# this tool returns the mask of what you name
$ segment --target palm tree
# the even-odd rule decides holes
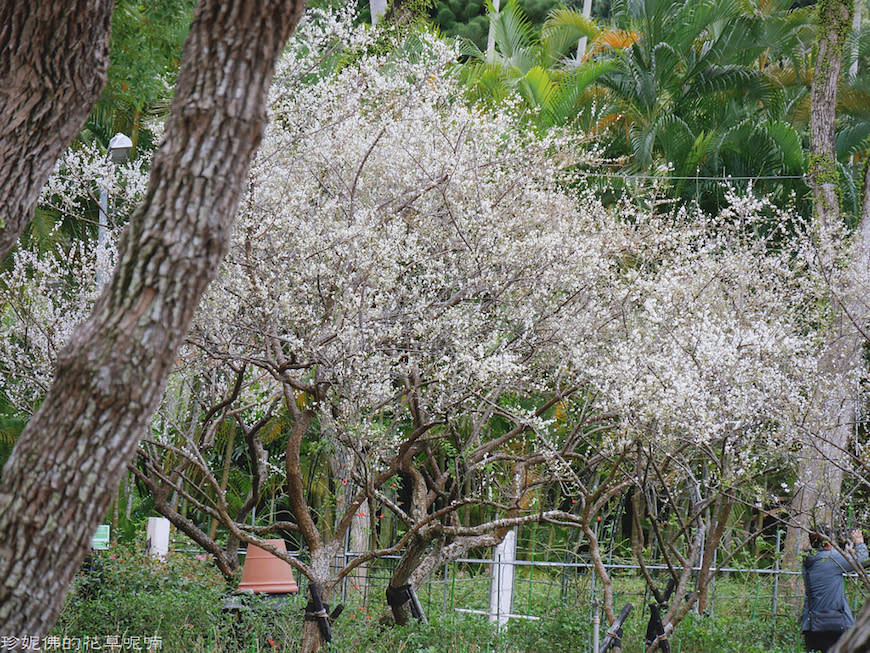
[[[659,171],[674,178],[737,176],[801,175],[803,168],[800,133],[786,120],[783,109],[789,106],[791,87],[782,82],[781,67],[801,50],[797,27],[804,25],[799,16],[786,14],[784,0],[641,0],[616,0],[613,4],[614,23],[625,32],[638,35],[627,47],[612,47],[599,54],[615,67],[599,80],[609,91],[610,105],[605,113],[610,117],[609,154],[626,162],[629,169],[638,172]],[[702,189],[698,184],[688,185],[681,179],[676,192],[698,196]]]
[[[471,42],[465,43],[465,52],[472,63],[462,68],[462,76],[476,99],[490,105],[498,105],[515,92],[523,99],[533,123],[543,128],[570,123],[591,107],[592,94],[588,92],[594,82],[614,67],[610,61],[587,61],[579,64],[570,57],[578,38],[583,36],[594,39],[601,34],[601,30],[592,22],[574,10],[558,9],[548,19],[539,38],[516,0],[509,0],[497,11],[491,1],[487,2],[495,45],[494,51],[489,55]]]
[[[870,175],[867,163],[870,156],[870,28],[866,27],[852,34],[850,41],[845,49],[846,57],[843,68],[847,72],[843,75],[838,93],[838,124],[835,147],[841,173],[844,207],[848,213],[858,216],[870,210]]]
[[[188,31],[195,1],[191,0],[153,0],[147,3],[141,3],[134,0],[117,0],[113,14],[108,83],[80,138],[85,141],[95,140],[106,147],[110,137],[119,131],[130,135],[137,149],[141,134],[143,141],[142,146],[153,147],[153,134],[142,126],[145,119],[155,113],[168,113],[168,99],[171,95],[170,87],[180,60],[183,41]]]

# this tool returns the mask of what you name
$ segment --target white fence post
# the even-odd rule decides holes
[[[513,588],[514,582],[514,565],[516,558],[517,528],[513,528],[508,532],[503,541],[494,548],[490,590],[489,620],[501,627],[506,624],[512,611]]]
[[[148,521],[146,535],[146,550],[149,555],[160,557],[165,559],[168,553],[169,545],[170,523],[168,519],[163,517],[150,517]]]

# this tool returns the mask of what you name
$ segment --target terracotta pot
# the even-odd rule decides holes
[[[251,591],[255,593],[279,594],[296,593],[300,590],[292,575],[292,569],[290,565],[272,554],[254,545],[248,545],[241,581],[237,591],[242,592]],[[280,551],[286,551],[285,542],[281,539],[266,540]]]

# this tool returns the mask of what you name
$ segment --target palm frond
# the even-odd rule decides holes
[[[790,124],[781,120],[771,120],[758,126],[764,130],[771,140],[775,143],[781,154],[783,168],[780,172],[788,174],[797,174],[803,170],[804,164],[804,155],[801,136],[797,130]]]
[[[616,63],[611,60],[589,62],[579,66],[561,77],[552,95],[549,105],[549,124],[562,125],[576,118],[581,110],[582,98],[588,95],[586,90],[598,79],[615,69]]]
[[[864,121],[850,121],[839,128],[836,135],[835,148],[838,159],[842,160],[852,155],[866,151],[870,146],[870,122]]]
[[[542,66],[535,66],[528,71],[519,81],[518,85],[521,93],[531,107],[541,108],[545,108],[549,107],[551,98],[555,89],[555,85],[549,73]]]
[[[464,67],[462,78],[469,89],[473,98],[481,102],[499,104],[514,91],[515,83],[510,71],[498,63],[488,63],[484,62]]]
[[[586,38],[591,42],[600,36],[602,31],[592,20],[576,10],[562,7],[553,10],[548,17],[542,28],[541,43],[548,60],[553,62],[557,61],[570,52],[571,48],[575,46],[581,38]]]
[[[504,7],[496,12],[490,0],[486,3],[490,11],[491,23],[494,29],[495,44],[499,59],[508,67],[517,67],[523,74],[539,63],[539,52],[535,42],[534,28],[523,12],[516,0],[508,0]]]

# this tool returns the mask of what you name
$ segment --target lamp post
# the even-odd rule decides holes
[[[112,161],[116,166],[127,161],[133,144],[129,137],[121,133],[117,133],[109,142],[106,158]],[[108,174],[100,194],[100,207],[98,237],[98,244],[102,246],[105,239],[105,233],[108,226],[108,194],[107,190],[108,182]]]
[[[99,207],[98,244],[97,286],[100,286],[102,279],[101,271],[103,267],[99,259],[105,241],[108,224],[108,194],[109,174],[107,174],[100,192]],[[107,160],[111,160],[116,167],[127,161],[133,144],[129,137],[121,133],[117,133],[110,140],[106,156]]]

